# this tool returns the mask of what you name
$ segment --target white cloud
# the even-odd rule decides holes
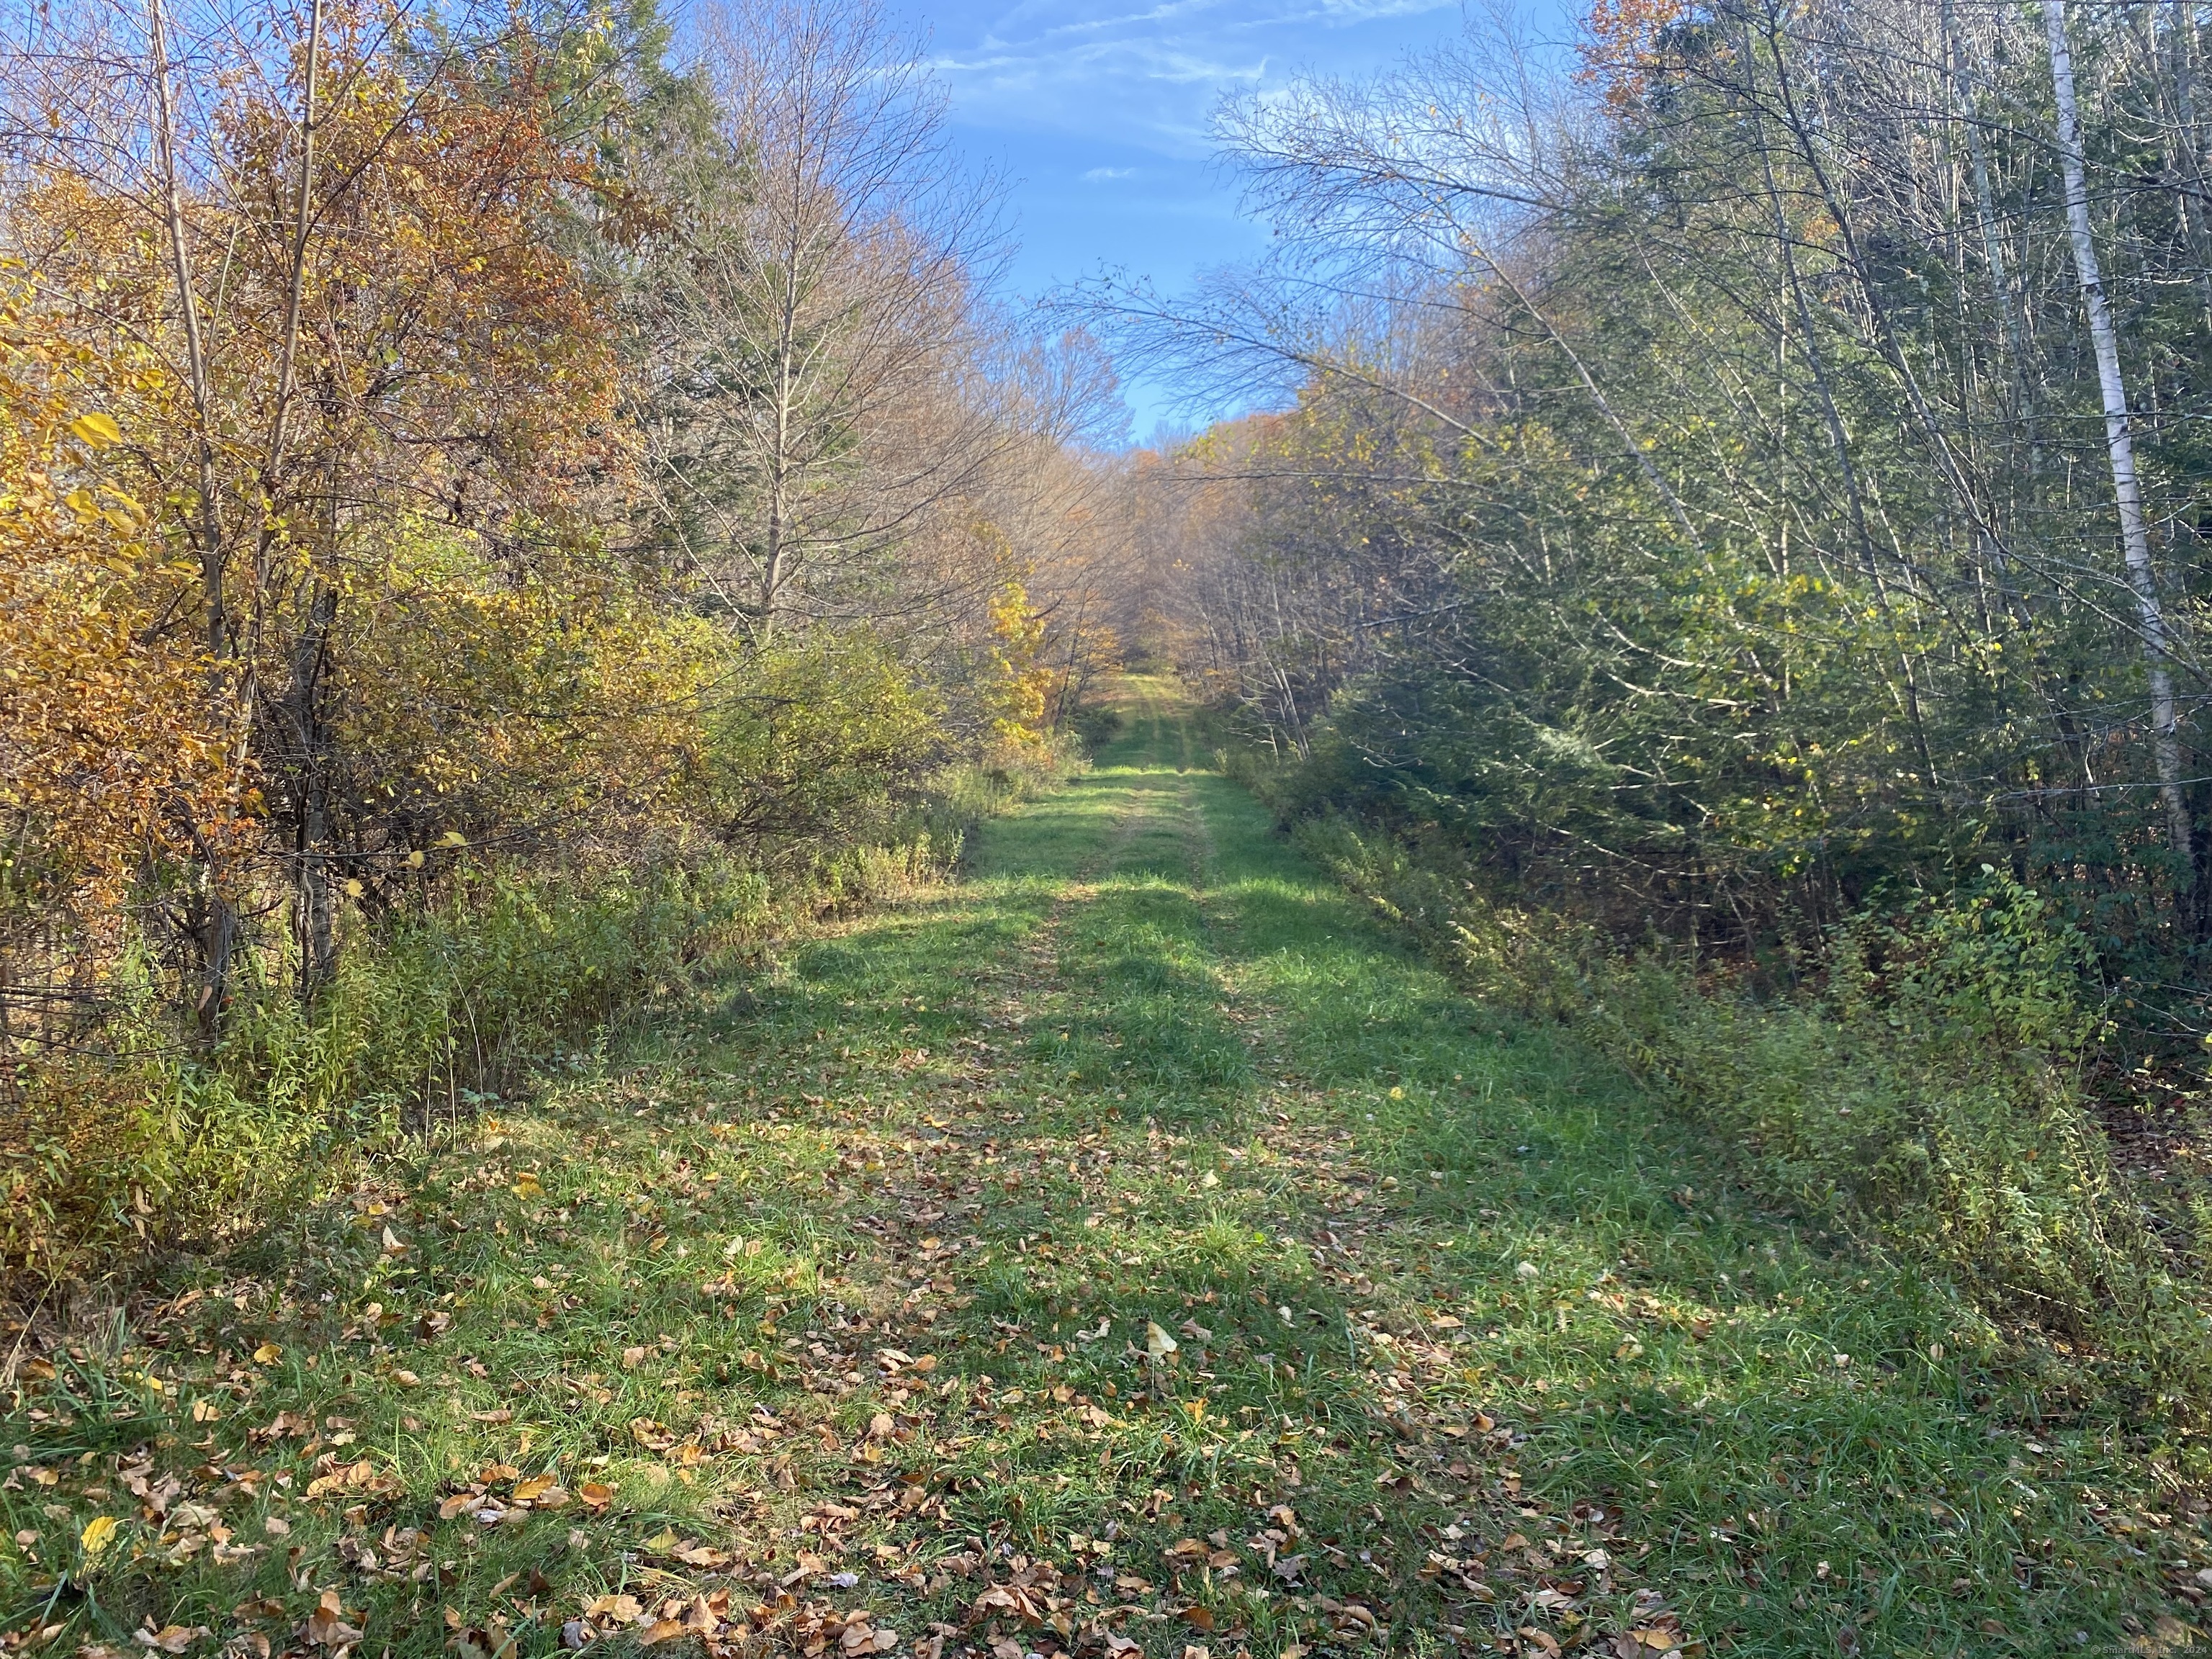
[[[1170,161],[1200,162],[1211,154],[1210,118],[1222,96],[1264,91],[1303,64],[1316,62],[1340,73],[1388,60],[1407,39],[1411,19],[1455,9],[1460,0],[929,0],[938,44],[933,65],[944,76],[962,124],[1003,132],[1047,132],[1133,147]]]
[[[1084,182],[1100,183],[1134,177],[1137,170],[1132,167],[1096,167],[1086,170],[1080,176]]]

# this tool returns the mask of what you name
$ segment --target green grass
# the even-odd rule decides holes
[[[467,1126],[220,1261],[177,1263],[153,1297],[27,1366],[9,1428],[0,1620],[63,1651],[151,1635],[199,1653],[356,1644],[363,1655],[543,1653],[568,1642],[816,1654],[950,1653],[1345,1651],[1970,1655],[2180,1650],[2211,1548],[2180,1494],[2162,1498],[2125,1437],[2040,1420],[1973,1315],[1941,1284],[1844,1254],[1730,1191],[1690,1133],[1568,1038],[1469,1005],[1270,831],[1264,812],[1200,761],[1167,687],[1133,681],[1121,734],[1090,775],[985,830],[964,881],[809,939],[765,974],[717,983],[625,1045],[548,1070],[525,1109]],[[1156,1364],[1148,1323],[1178,1344]]]

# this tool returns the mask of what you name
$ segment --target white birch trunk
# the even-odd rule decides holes
[[[2148,536],[2133,450],[2130,416],[2111,309],[2101,283],[2087,201],[2084,159],[2063,0],[2043,0],[2057,112],[2057,135],[2074,258],[2098,368],[2106,431],[2129,580],[2135,595],[2150,692],[2154,753],[2172,849],[2181,861],[2185,885],[2193,872],[2191,823],[2184,797],[2176,702],[2170,665],[2170,638],[2155,585]]]

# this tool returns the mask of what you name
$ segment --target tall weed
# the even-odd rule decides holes
[[[587,872],[507,867],[458,875],[430,906],[356,922],[334,977],[305,1006],[292,991],[296,965],[280,951],[250,954],[220,1045],[204,1052],[183,1040],[159,963],[134,956],[114,978],[97,1048],[26,1069],[12,1099],[0,1099],[0,1269],[43,1285],[97,1279],[128,1269],[145,1249],[204,1249],[335,1177],[353,1154],[393,1146],[526,1084],[533,1065],[678,984],[697,965],[757,946],[817,915],[894,899],[943,879],[958,863],[969,828],[1080,764],[1073,742],[1036,744],[943,772],[905,801],[885,801],[864,837],[822,844],[805,865],[783,860],[774,877],[723,855]]]
[[[1738,978],[1675,950],[1623,951],[1590,926],[1497,901],[1446,848],[1414,847],[1340,816],[1305,820],[1294,834],[1338,878],[1419,939],[1479,998],[1532,1017],[1565,1021],[1721,1142],[1747,1188],[1868,1247],[1946,1275],[2060,1386],[2092,1389],[2175,1423],[2201,1423],[2212,1400],[2212,1328],[2195,1223],[2203,1195],[2130,1179],[2119,1170],[2082,1076],[2104,1026],[2087,943],[2044,897],[1991,869],[1960,894],[1917,896],[1838,929],[1824,975],[1792,995],[1755,997]]]
[[[365,925],[311,1006],[289,994],[289,963],[280,956],[252,956],[221,1043],[208,1053],[185,1045],[149,973],[122,988],[95,1053],[32,1071],[14,1104],[4,1144],[7,1214],[0,1222],[0,1262],[45,1276],[91,1274],[129,1255],[131,1243],[197,1247],[315,1182],[344,1149],[386,1145],[518,1082],[532,1058],[615,1016],[640,996],[670,984],[701,956],[759,935],[774,916],[768,884],[759,874],[715,860],[696,866],[593,873],[491,872],[459,879],[434,907]]]

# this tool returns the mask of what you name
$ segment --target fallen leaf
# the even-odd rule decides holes
[[[96,1555],[105,1548],[112,1540],[119,1524],[115,1517],[101,1516],[93,1518],[83,1527],[80,1539],[81,1548],[88,1555]]]
[[[364,1634],[361,1629],[347,1622],[338,1590],[326,1589],[320,1593],[318,1606],[310,1613],[307,1623],[307,1639],[313,1644],[331,1648],[349,1646],[360,1641]]]
[[[729,1553],[695,1541],[677,1547],[669,1551],[672,1559],[695,1567],[712,1571],[727,1567],[734,1558]]]
[[[273,1364],[283,1356],[283,1350],[280,1346],[271,1342],[264,1342],[253,1352],[252,1359],[257,1364],[266,1366]]]

